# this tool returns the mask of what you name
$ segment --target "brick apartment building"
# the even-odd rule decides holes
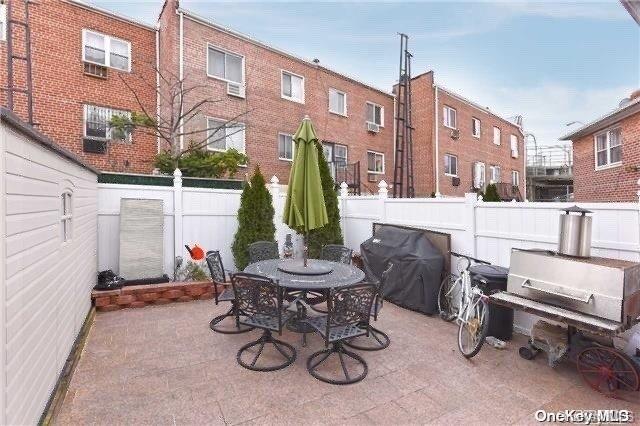
[[[267,176],[276,175],[282,183],[287,181],[293,154],[292,135],[305,115],[309,115],[324,146],[327,159],[335,165],[359,163],[362,192],[377,191],[377,181],[384,179],[389,183],[393,177],[394,115],[394,99],[393,95],[331,70],[317,63],[304,60],[216,24],[179,7],[176,0],[168,0],[163,7],[159,20],[159,35],[160,66],[162,74],[184,76],[186,88],[198,85],[202,87],[189,93],[185,109],[199,100],[211,97],[219,101],[202,107],[202,116],[185,125],[184,132],[214,128],[232,119],[225,129],[226,136],[215,135],[216,141],[208,146],[211,150],[222,150],[232,147],[247,153],[251,168],[258,163]]]
[[[412,78],[412,120],[415,129],[413,135],[414,157],[414,167],[416,171],[416,194],[424,196],[434,193],[439,193],[445,196],[461,196],[466,192],[483,190],[489,182],[498,183],[500,196],[504,199],[517,198],[517,191],[512,192],[512,187],[517,186],[521,197],[525,198],[525,161],[524,136],[520,126],[495,114],[489,110],[455,93],[435,84],[433,70]]]
[[[151,27],[74,0],[47,0],[30,4],[30,20],[34,121],[39,129],[57,143],[75,153],[90,164],[101,170],[147,173],[151,171],[153,157],[157,151],[156,137],[135,132],[130,136],[118,135],[106,125],[111,115],[141,110],[121,78],[125,79],[136,91],[145,107],[152,111],[156,109],[155,80],[155,29]],[[0,87],[7,87],[7,5],[3,4],[0,10]],[[24,28],[18,25],[11,25],[14,55],[25,56]],[[15,87],[24,88],[26,79],[25,61],[14,60]],[[14,93],[15,112],[27,120],[25,93]],[[13,0],[11,7],[13,20],[24,21],[24,2]],[[1,105],[7,105],[7,91],[0,93]]]
[[[574,178],[574,200],[579,201],[619,201],[638,201],[638,179],[640,175],[640,89],[621,102],[618,108],[570,133],[562,137],[561,140],[571,140],[573,144]]]

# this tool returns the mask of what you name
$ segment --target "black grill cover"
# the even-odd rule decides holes
[[[427,314],[437,313],[437,298],[444,266],[444,257],[440,252],[428,239],[421,230],[406,229],[390,226],[381,225],[377,230],[374,236],[362,243],[360,248],[366,275],[370,279],[379,280],[388,263],[392,262],[394,266],[383,289],[384,298],[398,305]]]

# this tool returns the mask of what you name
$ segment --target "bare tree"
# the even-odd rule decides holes
[[[223,100],[206,97],[198,99],[196,90],[208,87],[200,84],[189,85],[185,81],[169,71],[162,71],[153,65],[147,64],[153,68],[159,79],[159,86],[146,80],[139,73],[127,75],[128,77],[118,74],[119,78],[132,94],[142,112],[132,112],[129,116],[121,115],[114,116],[109,123],[111,127],[121,131],[128,132],[133,130],[160,138],[168,149],[177,168],[179,158],[190,152],[203,149],[207,146],[244,130],[238,127],[233,133],[220,132],[236,122],[242,117],[248,114],[248,109],[217,126],[209,127],[208,122],[204,128],[196,128],[187,125],[202,115],[202,108]],[[147,105],[143,102],[139,93],[127,79],[136,77],[143,85],[152,89],[160,102],[160,112],[150,111]],[[181,146],[185,138],[189,140],[188,146]],[[192,103],[191,98],[196,99]]]

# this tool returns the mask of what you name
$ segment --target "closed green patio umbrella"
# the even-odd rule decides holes
[[[295,155],[290,174],[287,197],[283,215],[283,222],[296,231],[305,235],[305,267],[307,258],[306,235],[310,230],[322,227],[328,223],[328,218],[325,205],[318,163],[318,151],[316,147],[318,140],[312,122],[306,115],[293,138],[295,145]]]

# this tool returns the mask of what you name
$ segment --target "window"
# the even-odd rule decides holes
[[[372,151],[367,151],[367,169],[369,173],[383,174],[385,169],[384,164],[384,154]]]
[[[280,133],[278,136],[278,153],[279,159],[284,160],[292,161],[294,153],[294,145],[292,135],[288,134],[284,134]]]
[[[121,116],[130,117],[130,112],[127,111],[92,105],[84,105],[84,137],[89,139],[112,140],[117,140],[131,142],[131,133],[127,131],[121,131],[110,126],[111,119],[115,116]]]
[[[335,89],[329,89],[329,111],[333,113],[341,115],[346,116],[347,114],[346,93],[339,91]]]
[[[71,241],[72,235],[72,195],[71,191],[66,191],[61,194],[61,210],[60,208],[61,218],[60,222],[61,224],[61,237],[63,242]]]
[[[83,61],[125,71],[131,71],[131,45],[129,42],[92,31],[83,29]]]
[[[282,98],[302,103],[304,103],[304,78],[300,76],[284,71],[282,71],[281,78],[281,94]]]
[[[621,148],[622,140],[621,127],[611,129],[596,135],[595,137],[596,161],[596,168],[609,166],[611,165],[615,165],[621,162]]]
[[[245,153],[245,125],[242,123],[229,123],[219,119],[207,118],[208,140],[207,149],[215,151],[225,151],[229,149],[234,149],[241,153]]]
[[[512,180],[512,185],[515,186],[519,186],[519,172],[514,170],[511,174]]]
[[[472,117],[472,136],[477,137],[475,138],[480,138],[481,134],[481,120],[474,117],[473,119]]]
[[[347,164],[347,157],[348,151],[346,146],[344,145],[335,144],[334,146],[333,155],[333,160],[336,164],[340,165],[344,165],[343,166]]]
[[[445,154],[444,159],[444,171],[445,175],[452,176],[457,176],[457,157],[454,155],[449,154]]]
[[[456,110],[448,106],[444,106],[443,109],[443,124],[447,127],[454,129],[458,128],[457,127],[457,114]]]
[[[485,164],[481,162],[475,162],[473,170],[473,185],[475,189],[482,189],[485,184]]]
[[[7,19],[6,12],[6,5],[4,4],[0,4],[0,41],[2,40],[6,40],[6,25]]]
[[[501,181],[501,170],[499,166],[490,166],[491,180],[492,183],[500,183]]]
[[[240,83],[244,83],[244,57],[230,52],[228,52],[208,45],[207,66],[207,75],[216,78],[231,82]]]
[[[384,126],[384,109],[382,106],[375,104],[371,102],[366,102],[366,121],[369,123],[373,123],[378,125],[382,127]]]
[[[501,132],[500,128],[494,126],[493,129],[493,143],[496,145],[500,145],[501,143]]]
[[[515,135],[511,134],[510,137],[510,142],[511,154],[512,158],[518,158],[519,154],[518,141],[518,137]]]

